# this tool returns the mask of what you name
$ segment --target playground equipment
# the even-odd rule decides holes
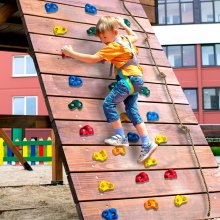
[[[97,9],[97,14],[84,13],[85,2],[77,0],[66,1],[54,0],[60,10],[54,13],[46,13],[45,8],[46,1],[17,0],[29,45],[29,50],[35,62],[40,82],[50,117],[50,121],[56,136],[56,145],[60,150],[57,156],[62,158],[68,178],[73,198],[77,208],[80,219],[93,220],[99,219],[102,211],[107,208],[117,208],[120,219],[176,219],[176,215],[180,219],[206,219],[209,208],[210,200],[212,205],[210,218],[220,216],[218,205],[220,197],[220,189],[218,171],[216,162],[184,94],[151,27],[150,22],[146,14],[147,8],[154,8],[154,1],[123,1],[113,0],[108,4],[104,1],[98,0],[90,1]],[[77,52],[94,53],[103,46],[94,36],[89,36],[86,31],[90,26],[94,26],[102,15],[110,15],[121,16],[129,20],[132,28],[138,35],[139,58],[145,73],[143,79],[151,95],[139,95],[140,115],[145,116],[147,111],[157,111],[160,116],[160,120],[151,122],[145,120],[151,139],[161,133],[167,136],[168,142],[158,148],[154,155],[158,162],[157,166],[149,167],[150,182],[141,185],[136,183],[134,179],[138,171],[142,172],[144,167],[135,163],[140,150],[139,142],[126,149],[126,155],[122,157],[111,155],[112,148],[108,146],[103,146],[103,140],[112,134],[112,129],[106,122],[101,108],[102,102],[109,90],[107,86],[115,81],[108,76],[109,63],[105,62],[92,65],[79,62],[70,58],[63,59],[60,50],[63,45],[72,45]],[[181,206],[177,208],[173,202],[174,195],[182,195],[187,193],[191,199],[183,206],[188,211],[183,211]],[[171,163],[174,169],[178,169],[178,181],[168,181],[163,178],[165,170],[170,169]],[[99,152],[104,148],[109,156],[107,160],[102,162],[93,160],[91,156],[93,152]],[[74,99],[80,99],[84,106],[81,111],[70,111],[66,103],[70,103]],[[115,184],[114,190],[99,192],[98,185],[102,179]],[[54,36],[52,30],[57,24],[67,28],[68,32],[63,36]],[[94,135],[86,136],[80,136],[79,130],[88,124],[95,130]],[[83,86],[72,86],[68,84],[68,77],[73,75],[82,79]],[[157,197],[155,201],[151,200],[146,207],[153,205],[156,211],[143,208],[143,203],[153,197]],[[132,125],[130,122],[123,124],[126,133],[135,131]],[[128,13],[123,4],[130,10],[134,17]],[[167,90],[172,94],[172,100],[168,95]],[[136,23],[135,19],[140,23],[144,30]],[[150,46],[145,44],[146,40],[150,42]],[[201,173],[204,175],[204,182]],[[207,189],[211,189],[209,193]]]

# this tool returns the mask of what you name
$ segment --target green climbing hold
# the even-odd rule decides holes
[[[142,88],[139,92],[139,94],[142,94],[147,96],[148,98],[150,95],[150,90],[146,87],[142,87]]]
[[[129,20],[128,19],[124,19],[124,22],[129,28],[130,26],[131,25]]]
[[[116,82],[111,83],[108,87],[110,91],[111,90],[115,87]]]
[[[91,27],[87,30],[87,34],[90,36],[96,35],[96,27]]]
[[[77,100],[73,100],[72,102],[68,104],[69,109],[72,110],[79,109],[80,111],[83,107],[83,105],[81,101]]]

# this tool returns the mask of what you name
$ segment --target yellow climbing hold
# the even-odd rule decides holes
[[[108,157],[106,150],[102,149],[104,150],[102,150],[99,152],[94,152],[92,156],[92,159],[98,161],[105,161]]]
[[[121,123],[122,122],[131,122],[126,113],[124,112],[120,114]]]
[[[183,204],[187,203],[188,202],[188,198],[186,196],[176,195],[174,199],[174,202],[175,206],[179,207],[180,206]]]
[[[54,26],[53,31],[55,35],[62,35],[66,33],[67,32],[67,28],[60,26]]]
[[[154,165],[157,165],[157,160],[154,158],[148,158],[144,163],[144,165],[146,168]]]
[[[157,135],[155,138],[155,142],[158,144],[165,143],[167,143],[168,139],[166,136],[161,135]]]
[[[114,184],[111,182],[105,181],[107,180],[103,180],[99,182],[98,187],[99,191],[102,192],[114,190]]]

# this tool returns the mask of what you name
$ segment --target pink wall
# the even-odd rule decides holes
[[[37,76],[33,77],[12,77],[12,65],[13,55],[23,55],[20,53],[10,52],[6,52],[0,51],[0,95],[1,103],[0,114],[12,114],[12,97],[15,96],[38,96],[38,115],[48,115],[47,111],[42,93],[40,87],[39,82]]]

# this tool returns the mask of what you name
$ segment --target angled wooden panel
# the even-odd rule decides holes
[[[60,37],[67,38],[84,39],[84,40],[101,42],[100,41],[100,39],[96,36],[89,36],[86,31],[91,27],[91,25],[80,23],[76,24],[72,22],[66,21],[61,20],[59,21],[49,18],[44,18],[35,16],[31,16],[27,15],[23,18],[25,18],[26,24],[30,33],[32,33],[48,35],[54,36],[53,30],[54,26],[58,25],[61,26],[66,27],[68,31],[65,35],[60,35]],[[162,48],[158,40],[155,35],[156,34],[149,34],[148,39],[150,43],[151,48],[156,49],[162,50]],[[146,36],[145,34],[140,32],[136,32],[139,38],[137,42],[136,46],[143,47],[147,47],[147,45],[145,42]],[[121,31],[121,34],[128,34],[124,31]],[[37,24],[41,23],[41,25],[40,26]]]
[[[165,196],[180,194],[201,193],[205,192],[205,187],[203,184],[201,175],[199,170],[193,170],[178,170],[177,173],[178,178],[171,180],[164,179],[164,171],[146,171],[149,177],[149,181],[142,184],[137,184],[135,181],[135,177],[140,173],[139,171],[121,172],[104,172],[82,173],[71,173],[71,177],[76,191],[77,197],[79,201],[105,200],[106,199],[119,199],[144,197]],[[218,169],[207,169],[203,171],[207,183],[209,187],[210,192],[220,191],[220,177]],[[114,190],[101,193],[98,189],[98,185],[102,179],[114,183]]]
[[[35,52],[48,53],[58,55],[62,56],[61,55],[61,48],[65,45],[72,45],[72,47],[77,51],[81,50],[80,51],[81,53],[94,54],[100,49],[104,46],[102,44],[98,42],[90,42],[88,45],[88,42],[84,40],[80,40],[74,39],[64,38],[53,36],[42,35],[34,34],[30,34],[31,39],[33,46],[33,48]],[[164,66],[169,67],[170,65],[166,57],[164,52],[161,50],[157,50],[153,49],[152,51],[153,57],[154,55],[155,60],[159,66]],[[142,64],[147,64],[152,65],[153,63],[149,51],[145,48],[139,48],[139,52],[138,56],[139,58],[139,62]]]
[[[112,129],[110,124],[103,122],[96,122],[74,121],[69,121],[55,120],[55,125],[59,133],[60,139],[63,145],[78,145],[76,144],[83,145],[103,145],[103,141],[106,137],[110,137],[113,133]],[[171,124],[146,124],[147,128],[149,132],[149,136],[153,139],[159,134],[166,135],[168,139],[168,143],[165,145],[189,145],[189,141],[186,135],[179,127],[179,125]],[[202,134],[201,128],[197,125],[187,125],[191,131],[192,138],[195,145],[207,145],[206,139]],[[79,129],[88,124],[94,129],[94,135],[87,137],[80,137],[79,133]],[[125,133],[129,132],[136,132],[135,128],[129,123],[124,124]]]
[[[160,197],[153,198],[158,201],[159,207],[157,211],[151,209],[147,211],[144,207],[144,203],[148,200],[148,198],[116,200],[99,201],[87,202],[80,202],[80,206],[85,220],[102,220],[101,215],[103,211],[109,208],[116,208],[119,215],[119,219],[134,220],[134,219],[143,220],[149,219],[158,220],[171,220],[202,219],[207,219],[207,198],[206,194],[198,194],[194,195],[187,195],[188,203],[183,205],[180,207],[174,207],[174,196]],[[210,194],[212,209],[210,218],[219,217],[220,197],[220,193],[212,193]]]
[[[128,18],[130,22],[133,29],[134,30],[142,31],[142,30],[136,23],[132,18],[127,15],[117,14],[110,12],[103,11],[99,11],[96,16],[90,15],[86,13],[85,12],[84,8],[71,6],[62,4],[58,4],[59,10],[55,13],[47,13],[44,6],[46,2],[44,1],[35,1],[23,0],[19,0],[20,3],[24,14],[28,14],[35,15],[41,17],[46,17],[55,19],[59,18],[63,20],[72,21],[79,23],[96,24],[100,17],[105,16],[120,16],[123,18]],[[141,18],[137,17],[138,22],[140,23],[145,30],[146,31],[153,34],[153,30],[148,19],[146,18]],[[142,12],[143,14],[143,10],[142,8]]]
[[[68,104],[72,102],[72,100],[76,100],[75,98],[53,97],[48,97],[50,106],[53,113],[53,119],[58,119],[81,120],[87,120],[106,121],[103,109],[99,107],[102,106],[103,100],[87,99],[79,99],[83,104],[83,109],[79,110],[78,109],[72,110],[68,109]],[[154,123],[179,123],[172,105],[168,104],[152,103],[148,103],[140,102],[139,105],[140,114],[143,120],[147,122],[146,114],[150,111],[154,111],[158,113],[160,118]],[[176,105],[176,108],[183,123],[198,124],[196,119],[189,105]],[[119,113],[125,112],[124,104],[120,104],[117,108]]]
[[[88,78],[82,77],[83,82],[83,86],[78,88],[74,87],[70,87],[68,81],[69,76],[63,76],[43,74],[41,76],[43,80],[46,92],[47,95],[58,96],[76,97],[96,98],[100,98],[104,99],[109,92],[108,86],[115,81],[111,80],[98,79]],[[144,95],[139,95],[139,101],[160,102],[171,103],[171,102],[164,85],[156,84],[144,84],[151,92],[149,98]],[[170,85],[169,88],[175,103],[188,104],[188,101],[185,96],[180,86],[174,86]]]
[[[131,170],[141,170],[145,169],[144,164],[137,164],[137,159],[139,155],[140,150],[140,146],[134,146],[126,148],[126,155],[122,156],[113,156],[112,151],[113,147],[109,146],[63,146],[65,157],[68,164],[69,172],[96,172],[100,171]],[[160,146],[153,156],[157,161],[157,165],[149,167],[145,170],[167,169],[171,168],[175,169],[186,168],[194,168],[198,167],[197,161],[196,161],[194,153],[191,146]],[[217,167],[217,163],[212,152],[211,151],[209,146],[196,146],[195,149],[202,167]],[[95,161],[91,158],[94,152],[99,152],[104,149],[105,149],[108,155],[106,162]]]
[[[40,72],[44,73],[64,75],[72,75],[89,77],[106,78],[112,78],[113,77],[109,77],[109,64],[103,64],[99,63],[93,65],[80,62],[75,61],[77,60],[71,59],[62,59],[61,56],[57,55],[51,55],[47,54],[35,53]],[[145,82],[163,83],[163,82],[158,75],[158,74],[155,67],[154,66],[142,65],[142,67],[144,71],[143,78]],[[159,67],[160,71],[164,72],[167,76],[166,79],[169,85],[170,84],[174,84],[179,85],[179,83],[172,69],[168,67]],[[75,68],[74,68],[77,64],[77,72]]]

